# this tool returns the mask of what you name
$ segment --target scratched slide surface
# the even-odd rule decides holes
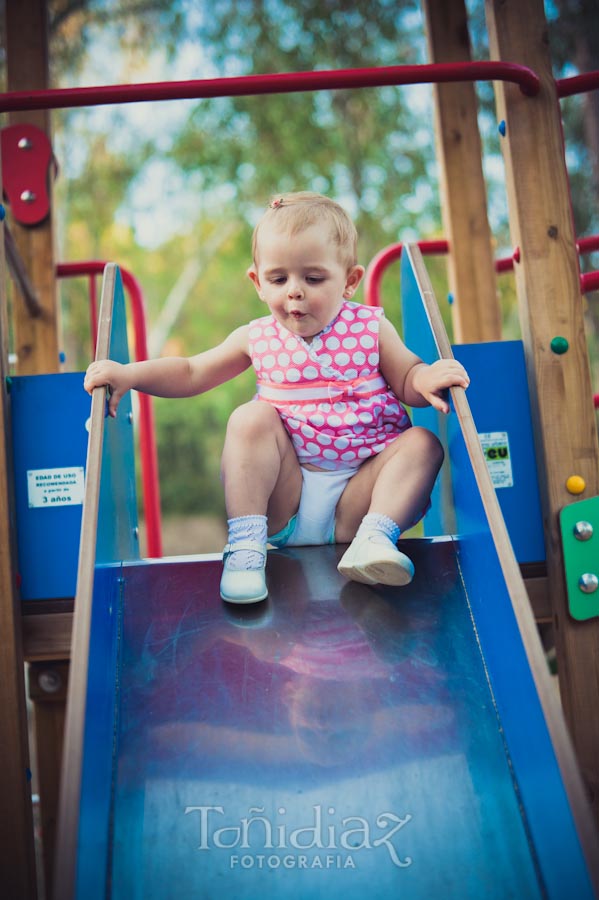
[[[416,564],[416,579],[407,589],[372,587],[346,582],[335,569],[343,547],[319,547],[273,552],[268,556],[269,600],[253,609],[228,608],[219,598],[220,563],[213,559],[126,564],[122,570],[122,603],[107,892],[110,897],[146,900],[212,898],[310,900],[317,898],[460,898],[534,898],[542,896],[504,741],[457,562],[456,542],[445,539],[407,542]]]

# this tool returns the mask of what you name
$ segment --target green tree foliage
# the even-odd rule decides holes
[[[429,105],[424,115],[408,104],[405,88],[385,88],[236,98],[197,106],[171,152],[186,171],[202,170],[207,188],[226,182],[233,186],[236,208],[251,220],[256,208],[280,190],[313,189],[333,194],[345,201],[354,213],[362,239],[363,255],[368,258],[401,229],[439,222],[435,191],[430,191],[430,172],[435,162]],[[417,3],[357,0],[353,4],[299,0],[293,4],[276,0],[222,0],[198,25],[198,37],[220,71],[233,74],[300,71],[407,64],[424,61],[424,41]]]
[[[175,53],[178,42],[185,30],[185,23],[182,0],[123,0],[119,3],[112,0],[47,0],[48,18],[52,47],[50,62],[51,70],[55,80],[63,79],[66,75],[75,76],[80,74],[86,63],[88,48],[100,28],[111,26],[117,44],[122,51],[130,53],[144,53],[156,46],[163,46],[171,60]]]
[[[346,205],[359,225],[361,261],[366,264],[379,249],[397,240],[438,237],[441,228],[430,87],[390,87],[147,105],[142,119],[139,106],[55,114],[56,152],[63,172],[56,189],[61,259],[112,258],[133,272],[144,287],[150,330],[178,278],[194,259],[200,271],[161,352],[192,355],[219,342],[237,325],[265,312],[246,276],[252,227],[272,194],[292,189],[313,189],[333,195]],[[216,4],[182,0],[49,0],[52,78],[56,85],[171,79],[168,67],[195,58],[183,77],[207,77],[423,63],[426,59],[423,17],[418,0],[221,0]],[[164,511],[223,510],[218,458],[230,409],[252,397],[253,379],[250,372],[195,400],[155,402]],[[588,33],[592,64],[596,69],[597,19],[586,21],[595,0],[558,0],[548,3],[557,76],[569,73],[568,64],[584,67],[580,49]],[[480,84],[481,124],[486,150],[490,218],[500,251],[509,249],[500,149],[491,84]],[[565,108],[567,141],[574,134],[570,160],[577,227],[582,231],[596,223],[596,204],[578,176],[589,141],[580,103]],[[84,367],[89,357],[84,287],[74,283],[62,289],[71,367]],[[470,0],[469,7],[475,58],[487,58],[483,0]],[[397,264],[385,278],[383,294],[388,315],[400,327]],[[509,280],[501,281],[508,337],[514,333],[515,303]],[[447,293],[443,259],[429,262],[440,299]],[[142,235],[139,222],[150,220],[150,240]],[[148,60],[157,59],[161,70],[148,75]]]

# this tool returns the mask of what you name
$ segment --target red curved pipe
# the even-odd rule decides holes
[[[580,254],[584,253],[593,252],[599,250],[599,235],[593,235],[577,239],[576,246]]]
[[[592,71],[571,77],[557,80],[556,85],[558,97],[562,98],[591,91],[599,88],[599,71]]]
[[[147,551],[149,557],[162,557],[161,517],[159,487],[157,449],[156,445],[152,399],[148,394],[139,393],[140,420],[139,421],[142,488],[147,534]],[[143,294],[140,284],[130,272],[119,266],[124,286],[129,296],[134,330],[134,351],[136,360],[148,359],[147,338]],[[103,274],[106,263],[99,260],[68,263],[59,263],[56,267],[57,277],[67,277],[90,276],[90,283],[95,276]],[[93,294],[90,309],[92,319],[91,328],[95,346],[97,327],[97,315],[93,311]]]
[[[593,271],[591,272],[585,273],[580,276],[581,288],[581,293],[587,293],[595,290],[599,290],[599,271]]]
[[[45,109],[68,108],[109,104],[180,99],[197,99],[230,96],[242,96],[322,90],[465,81],[496,80],[517,83],[524,94],[534,96],[540,91],[540,80],[533,70],[513,63],[493,61],[438,63],[413,66],[395,66],[269,74],[185,81],[151,83],[11,92],[0,95],[0,112]]]
[[[382,278],[387,268],[395,261],[401,257],[403,243],[395,243],[383,249],[371,260],[365,275],[365,304],[373,306],[381,306],[380,289]],[[447,240],[440,239],[433,241],[422,241],[416,243],[423,254],[436,254],[443,255],[449,253],[449,244]],[[498,259],[494,262],[495,271],[499,274],[512,270],[515,262],[520,262],[520,251],[517,247],[511,256]],[[599,250],[599,234],[577,239],[576,246],[579,254],[591,252]],[[581,293],[599,289],[599,270],[580,275],[580,283]]]
[[[401,257],[403,243],[396,243],[385,248],[375,255],[367,268],[365,276],[365,304],[372,306],[381,306],[380,288],[383,274],[390,265]],[[417,241],[418,246],[423,254],[446,254],[449,250],[449,243],[445,240]]]

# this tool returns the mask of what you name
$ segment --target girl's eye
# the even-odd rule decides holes
[[[282,276],[276,276],[271,279],[271,283],[276,284],[284,284],[286,280],[286,277],[281,275]]]
[[[316,284],[320,283],[324,281],[324,277],[322,276],[308,276],[306,280],[310,283],[312,284]]]

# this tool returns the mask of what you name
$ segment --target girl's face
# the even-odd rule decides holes
[[[336,318],[344,299],[352,297],[364,274],[364,267],[356,265],[347,269],[340,259],[339,249],[330,236],[327,226],[323,223],[312,226],[291,237],[271,225],[260,229],[257,251],[257,262],[248,272],[261,299],[265,301],[275,319],[292,333],[308,342]]]

